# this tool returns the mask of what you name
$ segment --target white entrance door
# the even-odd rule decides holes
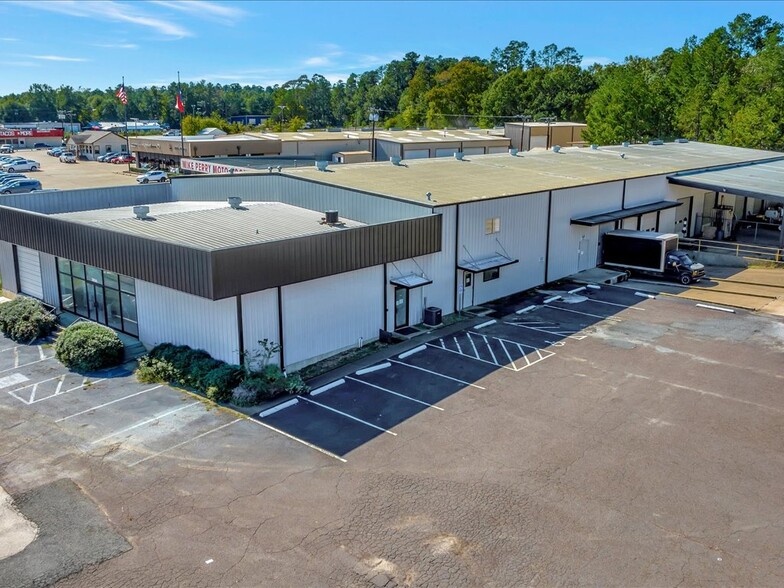
[[[43,291],[39,253],[34,250],[17,246],[17,259],[19,267],[19,288],[22,293],[39,299],[43,299]]]

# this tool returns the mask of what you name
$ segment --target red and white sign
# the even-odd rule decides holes
[[[42,130],[34,129],[14,129],[0,128],[0,137],[7,138],[35,138],[54,137],[63,138],[63,130],[61,129]]]
[[[250,168],[208,162],[203,160],[186,159],[182,159],[182,169],[207,174],[223,174],[258,171]]]

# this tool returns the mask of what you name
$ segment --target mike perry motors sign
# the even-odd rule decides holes
[[[16,129],[0,128],[0,138],[51,138],[56,137],[63,138],[63,130],[61,129],[40,130],[36,129]]]
[[[214,163],[186,158],[181,161],[182,169],[201,173],[212,174],[221,174],[259,171],[250,168]]]

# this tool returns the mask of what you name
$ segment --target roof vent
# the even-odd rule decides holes
[[[325,213],[325,220],[326,224],[333,225],[339,223],[339,215],[337,210],[326,210]]]
[[[143,205],[133,207],[133,212],[137,219],[144,220],[148,219],[150,210],[149,206]]]
[[[427,201],[432,201],[432,193],[430,192],[426,192],[425,196],[426,196]]]
[[[393,165],[398,166],[400,166],[402,158],[398,156],[390,156],[390,161]]]
[[[236,210],[240,209],[241,207],[242,202],[242,198],[237,196],[232,196],[227,198],[228,203],[230,207]]]
[[[598,150],[599,147],[598,144],[591,144],[591,149],[594,150]]]
[[[517,156],[518,152],[518,149],[514,148],[510,148],[508,151],[509,155],[513,156]]]
[[[624,141],[622,144],[623,147],[628,147],[630,146],[630,142],[628,141]]]
[[[457,160],[462,161],[464,156],[464,153],[462,152],[454,152],[454,158]]]
[[[663,145],[664,143],[664,141],[660,139],[656,139],[649,141],[648,144],[654,146]]]
[[[314,163],[318,171],[326,171],[327,168],[329,164],[329,161],[323,160],[318,160]]]
[[[557,153],[560,152],[561,148],[559,145],[554,145],[552,148],[553,152]]]
[[[689,141],[688,139],[684,138],[678,138],[674,141],[677,143],[682,143],[680,144],[688,143]]]

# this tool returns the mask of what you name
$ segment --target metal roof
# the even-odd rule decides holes
[[[753,165],[739,166],[720,170],[689,174],[670,176],[669,181],[674,184],[694,187],[706,190],[775,201],[784,203],[784,160],[765,163],[758,163]]]
[[[150,204],[150,220],[140,220],[135,217],[131,207],[125,207],[51,215],[56,217],[87,224],[99,228],[210,251],[257,244],[337,231],[365,226],[364,223],[342,218],[340,223],[335,225],[322,224],[323,213],[276,202],[244,202],[241,209],[237,210],[219,202],[195,202],[181,201],[172,203]]]
[[[784,154],[741,148],[692,142],[655,145],[610,146],[597,149],[572,147],[557,152],[549,151],[526,152],[513,157],[508,154],[465,156],[462,162],[448,157],[405,161],[399,167],[388,162],[353,164],[330,167],[329,173],[304,168],[284,171],[291,176],[416,202],[425,205],[438,206],[514,195],[529,194],[635,178],[676,173],[689,170],[702,170],[714,167],[783,158]],[[429,191],[432,195],[432,202],[428,202],[425,195]]]
[[[642,205],[625,209],[621,209],[610,212],[575,218],[570,219],[572,224],[587,226],[592,226],[653,212],[657,212],[663,210],[680,206],[682,202],[674,201],[662,201],[660,202]]]

